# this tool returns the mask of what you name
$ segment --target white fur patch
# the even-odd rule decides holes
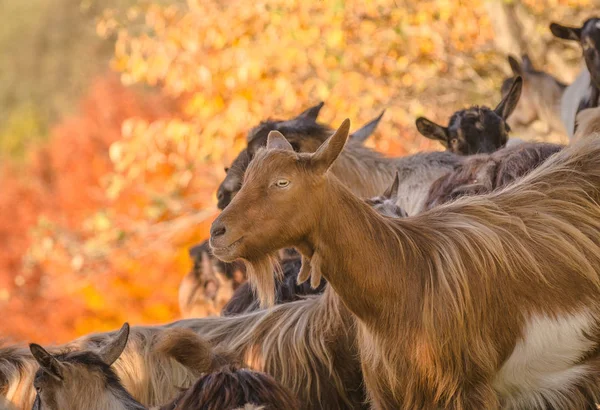
[[[584,335],[591,330],[597,322],[589,310],[578,313],[555,318],[543,316],[533,316],[527,324],[523,334],[523,339],[517,343],[511,355],[496,375],[493,386],[496,390],[507,402],[520,407],[517,403],[535,405],[544,397],[551,402],[559,401],[561,396],[569,389],[572,383],[585,376],[588,370],[585,365],[577,364],[583,355],[593,349],[597,344]]]
[[[575,122],[577,110],[581,101],[589,97],[591,89],[590,86],[591,76],[584,62],[582,62],[582,69],[580,73],[573,83],[567,87],[561,98],[561,103],[560,107],[561,115],[561,119],[568,133],[569,139],[573,139],[575,128]]]
[[[521,144],[525,142],[523,139],[515,137],[510,137],[512,138],[509,138],[506,144],[507,148],[509,146],[517,145]]]

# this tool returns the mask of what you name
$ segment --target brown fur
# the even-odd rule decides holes
[[[214,346],[228,350],[253,369],[266,372],[294,392],[300,400],[303,409],[339,409],[364,407],[364,393],[355,342],[356,332],[354,321],[349,312],[332,290],[327,287],[323,295],[309,296],[305,299],[276,306],[270,309],[252,312],[230,317],[184,320],[173,325],[189,327],[200,334]]]
[[[506,147],[492,154],[483,154],[469,157],[455,171],[450,172],[433,183],[425,207],[429,209],[436,206],[464,196],[484,194],[505,186],[525,175],[540,165],[548,158],[563,148],[561,145],[545,143],[523,143],[518,145]]]
[[[246,369],[226,368],[215,372],[207,374],[202,377],[190,388],[169,404],[161,407],[161,410],[230,410],[249,404],[261,406],[267,410],[296,410],[300,408],[296,398],[285,388],[275,381],[272,377],[267,374]]]
[[[413,217],[396,219],[381,217],[327,172],[346,142],[349,125],[348,121],[314,154],[297,154],[289,149],[267,149],[257,154],[247,171],[244,186],[226,210],[215,221],[211,229],[211,246],[215,255],[225,261],[241,257],[249,261],[283,247],[295,246],[317,266],[357,320],[359,349],[364,378],[374,408],[421,409],[495,409],[501,406],[512,409],[544,408],[546,404],[558,408],[581,408],[600,394],[600,205],[600,138],[586,138],[582,143],[566,148],[515,184],[490,194],[465,198]],[[585,375],[569,378],[569,385],[548,389],[522,386],[506,390],[512,379],[501,375],[500,370],[524,336],[527,324],[537,317],[566,320],[570,326],[578,326],[570,314],[584,314],[590,328],[577,327],[579,337],[585,338],[588,347],[578,357],[564,364],[569,369],[586,369]],[[290,181],[281,189],[270,182],[281,178]],[[529,377],[530,368],[524,365],[522,377]],[[538,357],[526,357],[536,365]],[[271,270],[258,273],[272,276]],[[281,145],[279,135],[272,138]],[[245,224],[250,219],[256,228]]]
[[[580,111],[577,115],[577,127],[573,141],[577,141],[581,139],[585,136],[596,135],[594,134],[600,133],[600,107],[595,108],[591,108]]]
[[[7,346],[0,349],[0,396],[5,398],[20,408],[32,409],[33,401],[32,387],[34,374],[37,369],[37,364],[33,359],[28,349],[14,346]]]
[[[286,258],[280,261],[282,273],[282,280],[275,282],[275,304],[280,304],[303,299],[308,295],[317,294],[321,294],[325,288],[326,280],[320,280],[316,287],[312,287],[307,284],[297,284],[296,279],[302,266],[300,254],[295,256]],[[229,316],[257,310],[261,307],[258,299],[249,282],[246,282],[237,289],[230,300],[224,307],[222,313],[225,316]]]
[[[199,337],[196,333],[189,329],[183,328],[175,328],[158,334],[156,345],[154,347],[156,355],[157,354],[172,358],[187,368],[192,369],[199,373],[212,372],[228,364],[235,364],[235,359],[226,352],[222,352],[214,349],[205,339]]]

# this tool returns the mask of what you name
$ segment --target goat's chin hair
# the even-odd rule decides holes
[[[282,272],[278,260],[275,254],[268,254],[261,257],[250,260],[246,260],[247,271],[249,280],[262,308],[271,307],[275,305],[275,280],[282,280]]]

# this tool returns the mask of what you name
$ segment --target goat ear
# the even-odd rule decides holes
[[[387,198],[387,199],[391,199],[396,198],[398,193],[400,180],[399,179],[399,174],[400,173],[396,172],[395,178],[392,184],[387,189],[384,193],[383,196]]]
[[[521,65],[517,59],[511,55],[511,56],[508,57],[508,61],[510,66],[513,73],[513,74],[517,76],[522,75],[523,71]]]
[[[279,131],[273,130],[268,134],[267,145],[267,149],[271,150],[272,149],[286,150],[293,151],[293,147],[285,137]]]
[[[494,111],[506,121],[508,117],[512,114],[518,103],[521,93],[523,81],[521,76],[517,76],[514,80],[507,94],[497,106]]]
[[[41,346],[37,344],[30,344],[30,350],[34,358],[45,373],[59,381],[63,380],[62,364],[53,356],[48,352]]]
[[[324,142],[311,157],[311,164],[317,172],[324,173],[328,170],[337,158],[343,149],[348,138],[350,126],[350,119],[345,119],[335,133]]]
[[[423,117],[419,117],[416,121],[416,126],[419,132],[425,137],[430,139],[439,141],[446,147],[448,146],[448,142],[449,136],[447,127],[444,127],[433,122]]]
[[[296,119],[308,120],[314,122],[316,122],[316,120],[320,112],[320,111],[324,104],[324,102],[320,102],[320,103],[314,106],[309,108],[297,116]]]
[[[550,23],[550,30],[554,36],[562,39],[569,40],[580,41],[582,29],[573,27],[564,26],[557,23]]]
[[[529,72],[534,71],[534,67],[532,62],[528,54],[523,54],[521,58],[522,62],[522,66],[523,72]]]
[[[385,110],[383,110],[380,115],[359,129],[354,132],[350,135],[350,139],[363,143],[365,141],[370,137],[377,127],[379,123],[385,112]]]
[[[110,366],[119,358],[125,348],[127,343],[130,330],[130,325],[126,322],[119,331],[113,339],[106,345],[102,347],[98,353],[103,362]]]

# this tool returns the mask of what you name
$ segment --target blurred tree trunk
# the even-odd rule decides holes
[[[524,31],[523,23],[521,23],[517,9],[519,5],[516,1],[491,0],[486,2],[486,9],[495,32],[495,44],[498,49],[505,54],[519,56],[529,51],[523,35]]]

